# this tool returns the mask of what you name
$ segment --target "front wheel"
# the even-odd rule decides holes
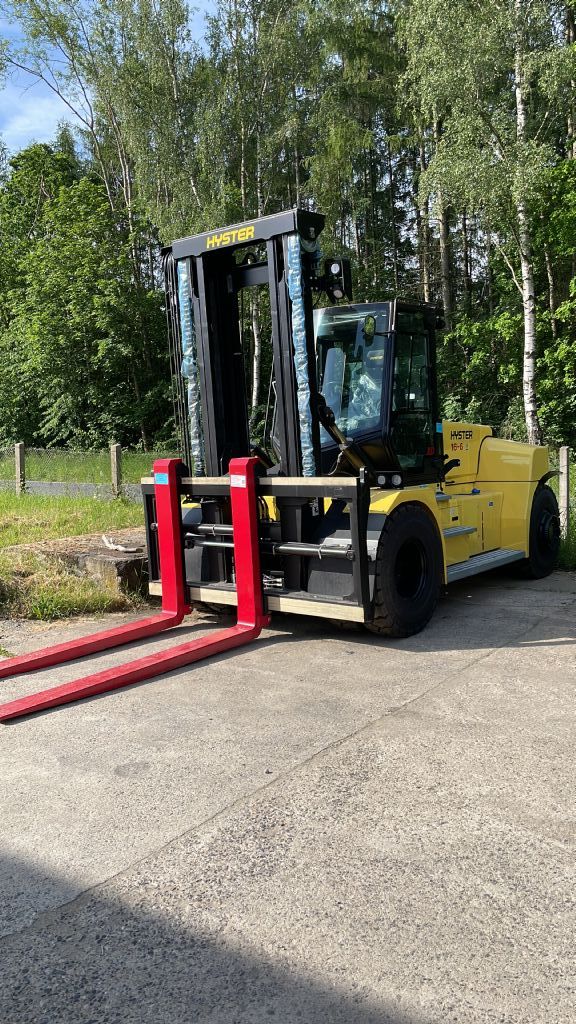
[[[560,545],[560,519],[557,499],[551,488],[545,485],[539,485],[534,494],[530,519],[529,542],[529,551],[528,558],[519,564],[520,573],[526,578],[537,579],[545,577],[553,571],[557,561]]]
[[[373,621],[366,628],[375,633],[392,637],[406,637],[421,631],[430,620],[439,598],[442,580],[443,560],[441,543],[437,528],[431,516],[420,506],[409,503],[400,506],[388,516],[382,531],[377,548],[374,604],[375,614]]]

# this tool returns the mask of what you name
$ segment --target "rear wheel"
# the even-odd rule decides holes
[[[527,559],[519,564],[520,571],[525,578],[539,579],[549,575],[553,570],[557,561],[560,544],[560,519],[557,499],[551,488],[545,485],[538,485],[533,498],[530,521],[529,544],[529,554]]]
[[[405,637],[421,631],[429,622],[438,601],[442,579],[443,560],[441,543],[436,526],[430,515],[420,506],[406,502],[387,517],[378,545],[376,560],[375,595],[375,618],[367,627],[372,632],[392,637]]]

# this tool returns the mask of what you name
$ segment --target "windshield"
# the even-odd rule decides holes
[[[347,436],[359,435],[379,429],[381,419],[382,385],[386,346],[389,342],[389,303],[377,303],[317,310],[314,315],[319,389],[335,416],[338,427]],[[321,442],[325,447],[334,443],[322,427]]]

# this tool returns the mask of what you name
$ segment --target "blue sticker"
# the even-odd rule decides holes
[[[442,433],[443,431],[442,423],[441,422],[437,422],[439,423],[436,423],[436,432],[438,433]]]
[[[166,473],[156,473],[154,477],[155,483],[157,485],[168,485],[169,481],[168,474]]]

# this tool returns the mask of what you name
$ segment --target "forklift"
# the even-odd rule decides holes
[[[237,607],[237,623],[169,649],[0,705],[0,722],[136,683],[255,640],[274,612],[314,616],[363,627],[386,637],[407,637],[426,627],[445,585],[508,564],[533,579],[552,572],[561,542],[558,505],[550,481],[548,449],[496,438],[489,426],[439,420],[435,362],[437,311],[431,304],[395,300],[353,303],[349,261],[323,257],[319,245],[325,218],[319,213],[294,209],[176,241],[163,254],[174,404],[183,457],[155,461],[152,476],[142,479],[151,593],[163,599],[159,614],[0,663],[0,678],[60,663],[159,633],[179,625],[192,606]],[[240,311],[242,291],[253,286],[269,288],[272,352],[271,407],[261,445],[251,439]]]
[[[268,609],[365,624],[369,630],[389,637],[405,637],[421,630],[430,620],[444,584],[512,563],[532,578],[547,575],[556,563],[560,536],[558,505],[551,489],[548,449],[495,438],[491,427],[439,420],[435,364],[437,309],[429,304],[396,300],[353,304],[349,261],[322,257],[319,242],[325,219],[320,214],[296,209],[177,241],[163,253],[175,403],[184,461],[194,469],[194,481],[182,480],[182,496],[196,504],[183,512],[185,575],[191,601],[220,607],[236,603],[227,475],[231,457],[251,455],[258,457],[259,529],[263,590]],[[239,297],[243,288],[265,285],[270,293],[274,411],[262,448],[251,442],[239,314]],[[162,593],[155,539],[153,480],[143,481],[150,562],[150,594]],[[319,309],[323,293],[331,304]]]

